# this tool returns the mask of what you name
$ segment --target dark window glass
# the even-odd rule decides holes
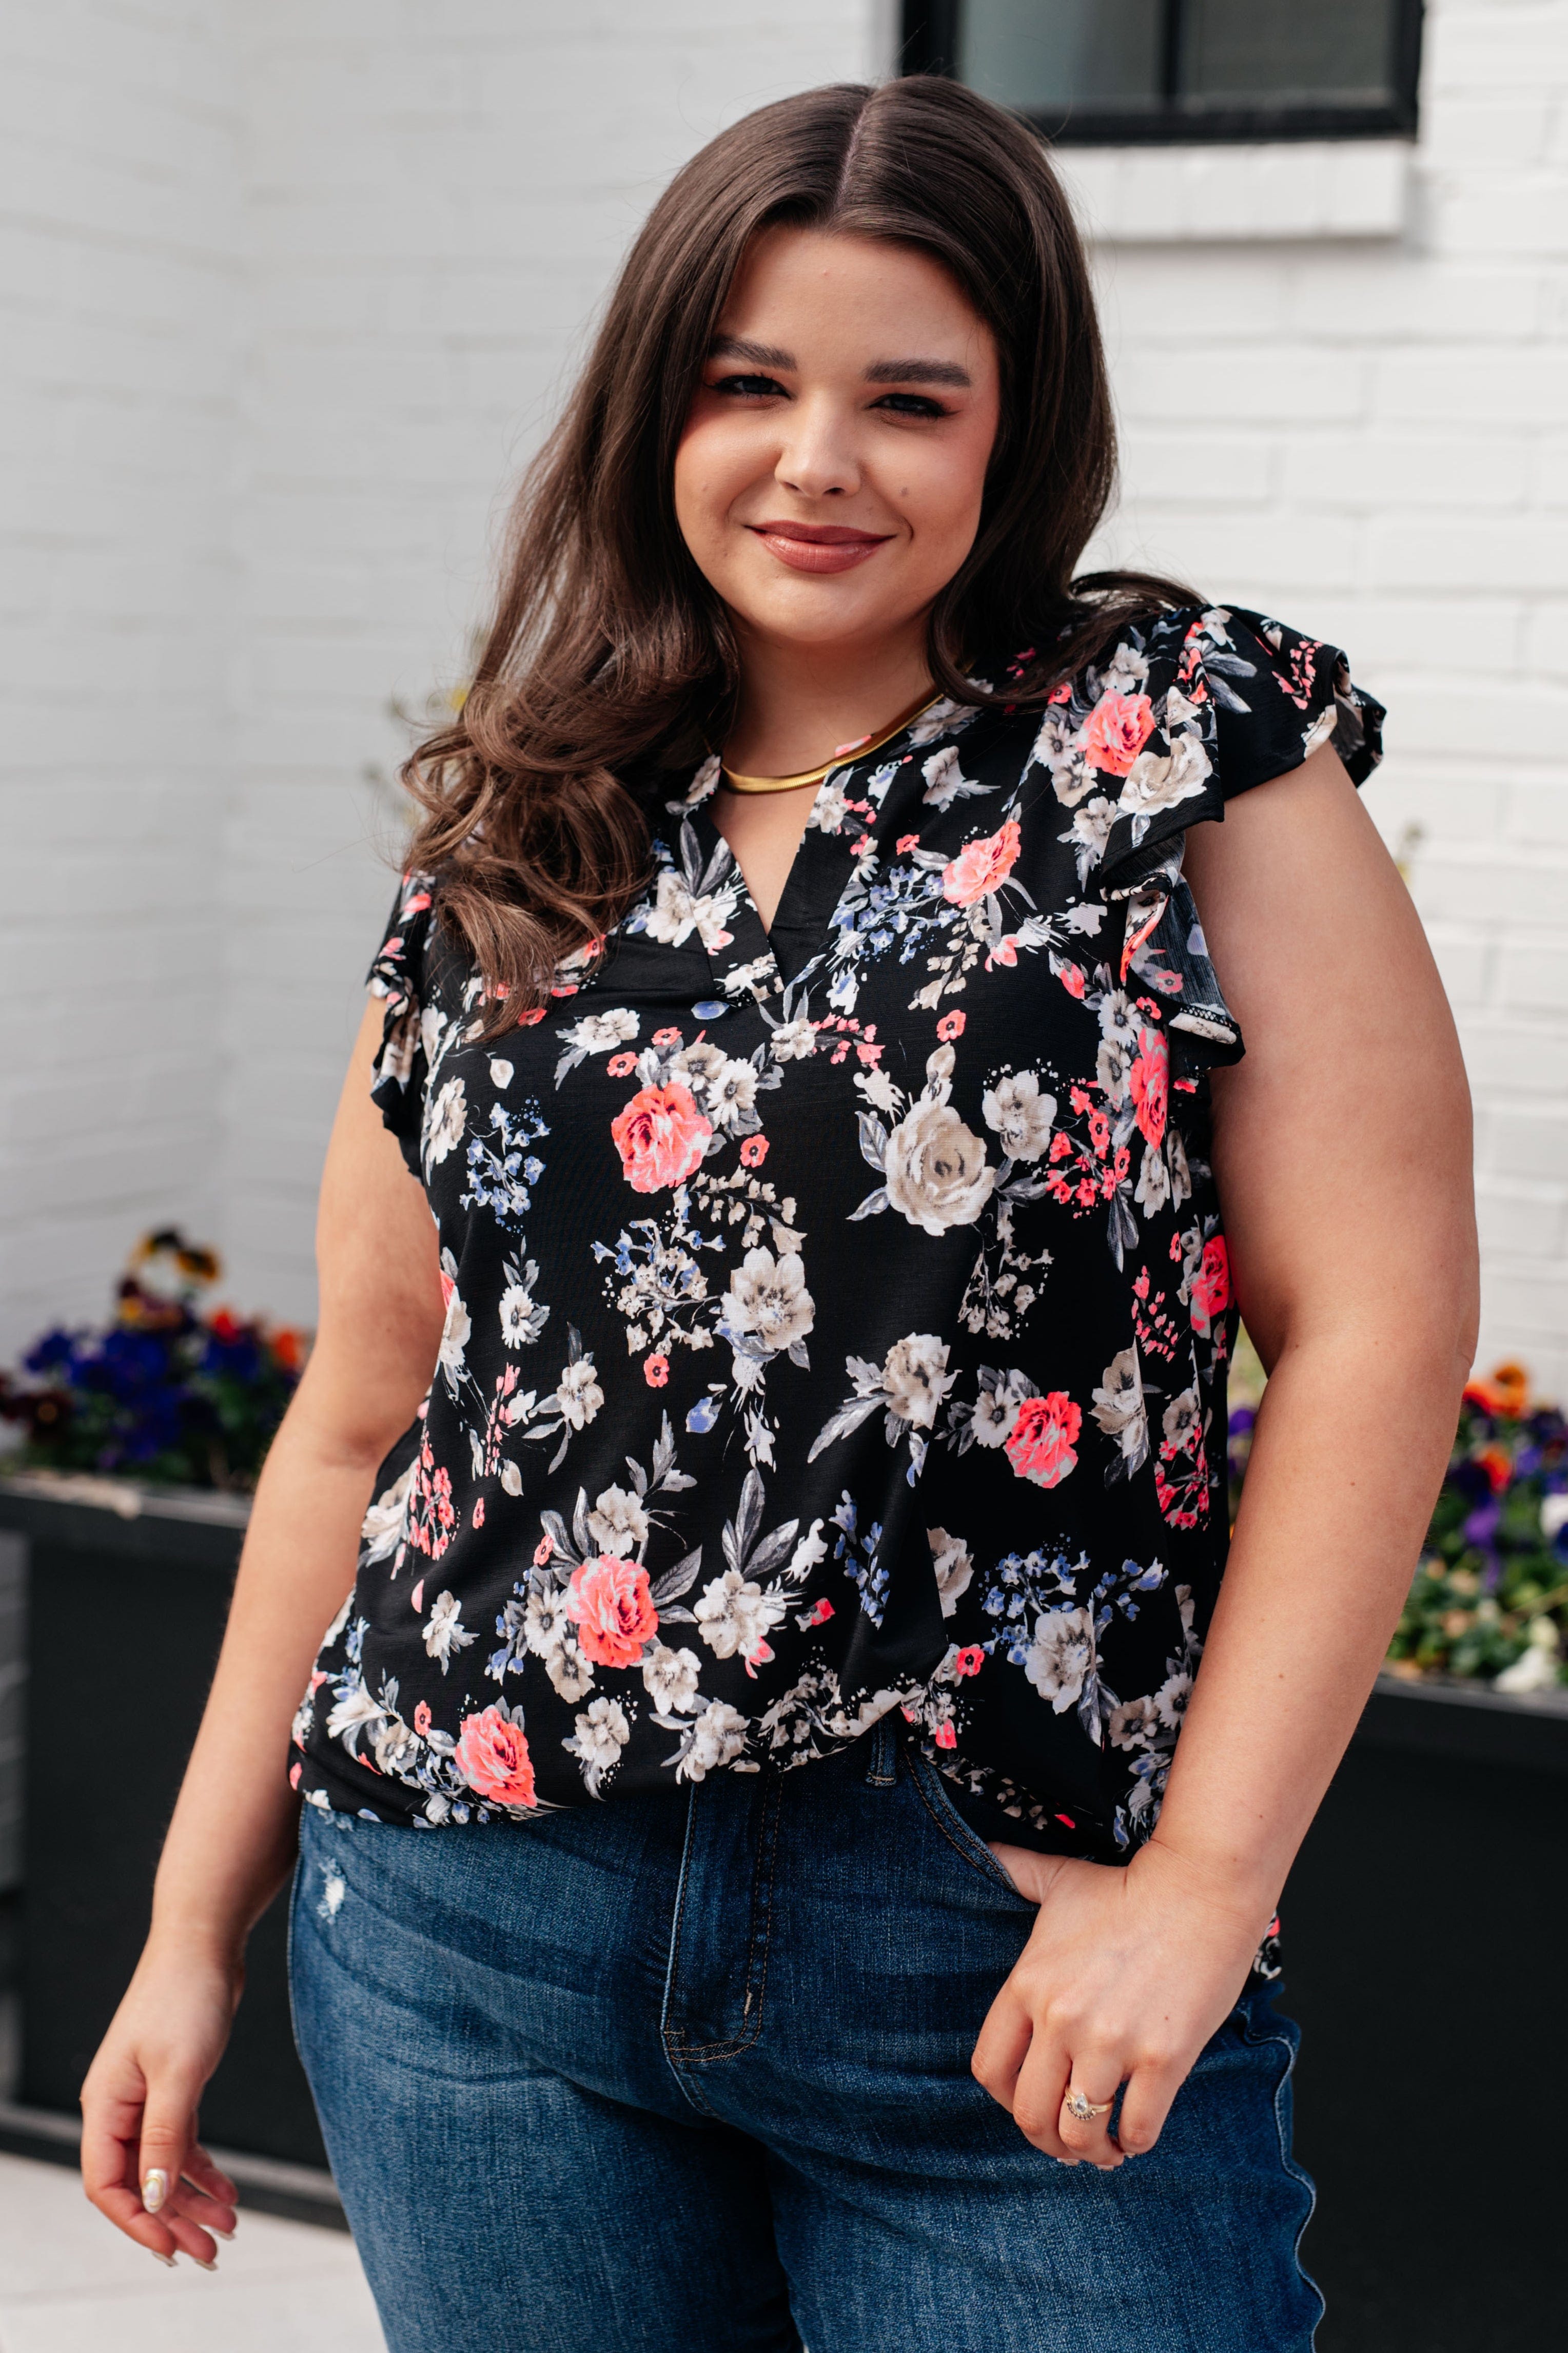
[[[905,0],[904,69],[951,73],[1066,141],[1128,141],[1358,136],[1415,131],[1422,0]]]
[[[1058,110],[1078,104],[1147,107],[1160,99],[1163,70],[1163,0],[977,0],[960,11],[956,77],[997,102],[1022,111]]]
[[[1190,104],[1245,99],[1276,104],[1387,105],[1392,101],[1394,63],[1392,18],[1397,12],[1366,0],[1188,0],[1183,15],[1179,70],[1181,100]],[[1058,12],[1047,1],[1030,13],[1053,16]]]

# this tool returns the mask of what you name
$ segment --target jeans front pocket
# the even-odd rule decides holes
[[[1037,1903],[1022,1894],[987,1844],[963,1819],[947,1788],[944,1778],[929,1758],[911,1740],[904,1746],[903,1760],[912,1786],[931,1821],[964,1862],[995,1889],[1006,1894],[1021,1910],[1037,1911]]]

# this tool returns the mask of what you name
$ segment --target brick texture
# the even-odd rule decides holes
[[[1386,838],[1400,850],[1459,1019],[1475,1099],[1486,1302],[1480,1360],[1518,1352],[1547,1389],[1568,1395],[1568,9],[1561,0],[1428,0],[1422,110],[1404,234],[1381,240],[1262,243],[1248,237],[1184,246],[1102,242],[1095,254],[1124,428],[1124,498],[1101,543],[1108,556],[1175,571],[1212,595],[1260,607],[1347,648],[1357,676],[1389,704],[1388,760],[1366,798]]]
[[[240,241],[239,121],[227,8],[210,0],[12,0],[0,21],[0,819],[8,908],[0,940],[7,1050],[0,1059],[0,1357],[53,1317],[95,1314],[136,1229],[172,1216],[210,1228],[216,1214],[219,872],[231,751],[227,697],[236,578],[232,547]]]
[[[792,87],[887,70],[896,38],[891,0],[602,0],[565,12],[535,0],[13,0],[0,18],[0,607],[9,1050],[1,1068],[0,1357],[51,1314],[94,1311],[139,1225],[174,1215],[220,1240],[241,1304],[311,1314],[310,1204],[368,951],[389,895],[402,810],[388,776],[406,740],[391,712],[460,676],[509,488],[547,424],[619,255],[668,173],[722,122]],[[1280,232],[1289,212],[1140,246],[1122,222],[1096,251],[1125,437],[1125,492],[1102,553],[1163,567],[1335,639],[1391,708],[1390,758],[1368,801],[1402,854],[1460,1019],[1478,1102],[1489,1356],[1513,1349],[1568,1394],[1568,0],[1430,0],[1422,120],[1399,230],[1310,238]]]

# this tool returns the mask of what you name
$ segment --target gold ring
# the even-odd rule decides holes
[[[1065,2094],[1064,2105],[1068,2115],[1079,2122],[1089,2122],[1098,2116],[1109,2113],[1113,2103],[1092,2104],[1080,2090],[1071,2089]]]

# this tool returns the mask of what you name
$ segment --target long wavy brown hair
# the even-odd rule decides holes
[[[739,665],[729,616],[689,554],[674,513],[673,476],[678,440],[728,292],[751,238],[774,224],[886,240],[927,252],[946,268],[994,335],[1000,358],[1001,417],[974,545],[929,614],[929,662],[934,682],[962,702],[992,699],[963,673],[963,650],[1037,651],[1005,688],[1008,703],[1038,703],[1130,615],[1188,600],[1191,591],[1140,573],[1073,575],[1114,486],[1115,444],[1110,392],[1085,257],[1068,205],[1037,138],[1003,110],[948,79],[913,76],[879,86],[826,86],[761,109],[717,137],[676,175],[633,245],[566,412],[527,474],[511,516],[497,611],[459,716],[420,744],[402,772],[419,809],[409,861],[437,877],[439,913],[488,981],[487,1029],[497,1032],[546,993],[563,956],[603,941],[647,881],[649,832],[634,783],[722,742],[734,707]]]

